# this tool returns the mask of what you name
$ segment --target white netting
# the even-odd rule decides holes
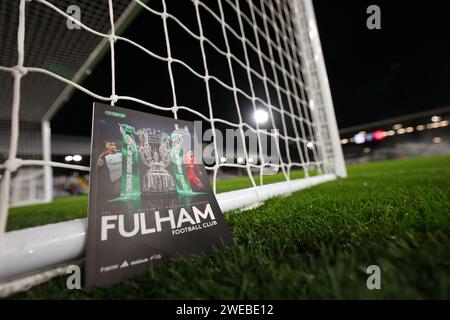
[[[293,169],[303,170],[305,180],[311,175],[332,173],[338,174],[342,154],[338,154],[339,140],[329,93],[324,91],[325,74],[315,23],[307,13],[311,8],[311,0],[260,0],[174,1],[82,0],[74,1],[20,0],[20,2],[0,2],[0,16],[4,18],[0,31],[0,84],[4,90],[0,91],[0,102],[10,101],[11,108],[2,107],[0,111],[1,130],[7,131],[0,146],[1,158],[0,235],[4,232],[11,197],[18,197],[33,184],[40,184],[42,171],[22,172],[23,168],[33,166],[40,168],[59,167],[88,171],[88,167],[55,162],[42,158],[42,140],[31,137],[27,140],[20,130],[28,124],[45,119],[50,111],[55,111],[64,100],[72,87],[96,99],[113,105],[123,101],[123,106],[134,103],[161,111],[171,112],[176,119],[181,112],[191,114],[207,123],[212,129],[215,162],[205,168],[212,172],[214,192],[219,169],[236,168],[245,170],[253,187],[264,183],[263,176],[266,168],[280,169],[285,180],[289,182]],[[127,44],[130,50],[139,50],[146,58],[165,64],[171,101],[165,104],[131,95],[123,94],[117,85],[116,72],[117,65],[126,63],[138,73],[144,66],[134,65],[132,61],[123,62],[116,54],[117,44]],[[142,15],[160,19],[163,30],[158,39],[162,41],[164,50],[154,50],[143,45],[138,41],[120,35],[117,29],[123,13],[133,7],[140,7]],[[108,94],[81,85],[85,64],[101,55],[102,43],[108,45],[110,58],[110,89]],[[214,128],[235,128],[243,144],[245,160],[241,161],[221,161]],[[245,129],[257,134],[259,146],[265,135],[273,138],[280,163],[270,162],[259,147],[257,156],[250,154],[245,138]],[[180,69],[202,82],[206,103],[206,112],[192,104],[185,104],[182,98],[187,89],[192,97],[198,94],[188,84],[177,81],[177,73]],[[172,39],[178,39],[174,32],[174,27],[199,45],[199,54],[188,60],[179,55],[179,45]],[[258,109],[268,110],[270,124],[264,128],[247,117]],[[226,110],[217,109],[218,89],[232,95],[232,107]],[[80,22],[65,12],[68,4],[78,4],[86,14]],[[180,3],[191,8],[192,13],[190,21],[185,21],[171,10]],[[221,56],[225,61],[219,66],[207,61],[212,54]],[[76,31],[68,31],[66,25],[68,21],[81,27]],[[119,79],[123,82],[142,81],[138,76],[128,79]],[[226,71],[217,73],[217,67]],[[32,276],[27,283],[34,281]]]
[[[11,97],[13,108],[6,115],[11,116],[11,129],[8,159],[0,168],[5,169],[2,181],[2,200],[8,200],[5,189],[10,189],[11,174],[16,168],[26,165],[47,165],[88,170],[90,168],[40,160],[19,155],[17,148],[20,124],[20,120],[29,116],[21,114],[21,105],[25,104],[27,109],[36,111],[36,107],[28,107],[26,87],[42,81],[32,81],[34,75],[44,75],[60,86],[68,85],[82,91],[97,100],[106,101],[113,105],[120,101],[136,102],[158,110],[171,111],[176,119],[180,111],[190,112],[211,125],[215,148],[217,151],[215,128],[220,125],[239,129],[241,141],[245,141],[244,129],[257,133],[259,143],[263,134],[275,138],[276,151],[280,160],[279,165],[267,161],[260,147],[256,161],[249,161],[247,143],[243,143],[245,160],[233,163],[220,161],[220,152],[215,152],[215,163],[206,169],[213,171],[213,186],[216,191],[216,179],[218,170],[227,167],[242,168],[246,170],[252,186],[258,185],[251,171],[258,170],[261,184],[265,167],[280,168],[286,180],[290,179],[291,169],[302,169],[307,178],[311,169],[317,172],[333,172],[333,153],[328,123],[321,98],[319,79],[315,65],[307,20],[303,13],[303,1],[242,1],[220,0],[215,2],[193,0],[189,2],[194,10],[196,26],[188,25],[169,11],[167,1],[162,1],[159,10],[141,0],[135,0],[133,4],[143,7],[143,13],[158,16],[162,20],[166,51],[164,55],[153,51],[133,40],[116,34],[117,11],[124,11],[126,1],[99,1],[86,7],[86,2],[80,1],[91,16],[100,15],[102,23],[79,22],[64,11],[64,3],[42,0],[20,1],[16,42],[17,50],[11,49],[11,40],[5,48],[0,71],[8,72],[13,75],[14,83],[10,82],[8,93]],[[123,42],[148,55],[148,59],[155,59],[166,63],[172,96],[172,105],[161,105],[132,96],[121,95],[116,88],[116,70],[115,47],[118,42]],[[72,81],[82,61],[98,42],[100,38],[109,42],[111,69],[111,95],[103,95]],[[194,76],[204,81],[208,113],[202,113],[193,106],[182,105],[178,101],[179,83],[175,80],[174,66],[184,68]],[[200,69],[173,55],[169,22],[177,24],[189,36],[199,43],[201,56]],[[43,62],[36,44],[31,45],[35,31],[27,31],[28,22],[32,26],[37,23],[36,13],[51,17],[48,23],[57,26],[58,33],[56,37],[64,43],[64,47],[58,49],[58,41],[51,41],[44,37],[47,44],[41,47],[47,50],[52,57]],[[212,96],[217,85],[233,94],[234,100],[234,110],[227,110],[233,117],[216,117],[215,102]],[[262,107],[268,111],[272,129],[279,129],[279,133],[261,129],[258,123],[247,122],[241,111],[249,105],[253,112]],[[89,48],[82,47],[87,52],[75,53],[66,47],[75,39],[65,40],[67,20],[81,26],[82,35],[78,40],[85,40]],[[229,77],[219,77],[209,71],[208,54],[212,50],[225,58],[227,63],[221,67],[228,69]],[[205,30],[211,27],[212,22],[221,28],[222,39],[212,39],[206,36]],[[247,79],[247,86],[240,86],[236,80],[237,73],[242,72]],[[49,103],[37,103],[42,110],[32,117],[36,120],[49,107]],[[4,230],[8,201],[2,201],[1,208]],[[53,101],[57,93],[46,95]],[[32,6],[33,12],[27,11],[27,6]],[[106,16],[110,23],[105,26]],[[64,67],[57,62],[64,61]],[[25,34],[32,39],[24,39]],[[24,65],[24,57],[29,65]],[[35,95],[40,90],[32,90]],[[206,18],[209,24],[203,25]],[[244,106],[243,99],[249,102]],[[3,4],[1,8],[7,11]],[[26,52],[27,47],[31,53]]]
[[[9,201],[11,207],[37,203],[46,201],[44,185],[44,171],[42,166],[30,166],[19,167],[11,176],[10,197]],[[41,160],[43,155],[42,150],[42,124],[37,122],[19,121],[19,136],[17,153],[17,157],[22,159],[37,160]],[[0,120],[0,163],[4,163],[8,159],[9,147],[9,141],[11,130],[11,122],[7,120]],[[0,170],[1,175],[3,170]]]

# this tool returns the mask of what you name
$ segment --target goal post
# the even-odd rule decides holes
[[[213,163],[205,167],[212,175],[214,191],[220,182],[217,177],[221,170],[233,169],[242,170],[249,178],[251,188],[216,194],[220,207],[224,212],[251,207],[272,197],[287,194],[341,177],[346,177],[346,171],[312,0],[225,0],[209,1],[191,0],[194,28],[172,12],[167,0],[161,0],[161,7],[153,7],[152,2],[139,0],[77,0],[82,8],[89,8],[97,15],[78,21],[57,4],[46,0],[20,0],[18,5],[0,7],[0,17],[15,16],[9,23],[17,27],[13,34],[4,35],[1,39],[15,39],[10,43],[5,43],[5,47],[14,49],[14,53],[4,51],[5,57],[0,56],[0,84],[12,80],[10,96],[0,94],[0,102],[10,101],[10,112],[0,115],[0,121],[9,121],[9,138],[6,157],[0,167],[0,297],[28,288],[65,272],[65,264],[83,259],[86,236],[86,219],[81,219],[5,233],[8,214],[14,192],[21,188],[13,180],[19,170],[31,166],[41,168],[39,174],[23,177],[21,181],[33,184],[42,179],[44,201],[52,201],[52,168],[57,167],[89,171],[87,167],[51,161],[50,119],[75,89],[90,96],[92,100],[125,106],[129,103],[137,103],[145,110],[155,110],[177,118],[180,112],[187,112],[195,116],[212,129]],[[147,59],[166,64],[172,103],[161,105],[149,98],[122,95],[117,83],[116,65],[120,59],[116,54],[117,42],[128,44],[131,49],[144,53]],[[136,16],[137,9],[140,15],[148,15],[161,20],[165,53],[153,51],[142,44],[121,34],[126,24],[132,23],[129,15]],[[19,151],[21,119],[26,111],[37,109],[33,122],[41,124],[41,154],[38,159],[22,156]],[[111,87],[109,95],[99,94],[96,89],[83,86],[82,81],[90,68],[108,49],[111,68]],[[177,71],[180,67],[194,78],[203,82],[206,101],[204,111],[183,102]],[[244,157],[222,161],[216,129],[221,126],[234,129],[242,143]],[[173,24],[199,45],[199,66],[177,55],[173,41]],[[40,49],[29,35],[31,26],[35,33],[51,28],[60,35],[60,44],[48,39],[47,51]],[[233,108],[225,115],[217,110],[219,104],[214,91],[217,86],[231,95]],[[261,140],[268,136],[275,141],[274,148],[280,162],[271,164],[261,152]],[[210,49],[224,58],[223,69],[229,73],[229,80],[216,74],[208,61]],[[278,169],[285,181],[266,184],[263,176],[267,167]],[[85,34],[83,43],[73,41],[65,27],[68,20]],[[250,122],[248,114],[255,114],[263,109],[268,118],[270,132],[263,129],[258,121]],[[244,129],[257,134],[258,154],[253,155],[246,140]],[[208,35],[205,17],[218,26],[222,44]],[[53,53],[57,59],[51,63],[61,66],[56,69],[40,62]],[[30,97],[43,96],[45,103],[30,104]],[[294,179],[292,174],[296,170],[302,171],[303,177]],[[64,46],[70,42],[75,48],[68,53]],[[62,72],[64,65],[70,65],[72,72]],[[39,14],[49,17],[37,20],[32,17]],[[28,88],[43,86],[39,92]],[[33,50],[33,57],[26,51]]]
[[[319,126],[318,133],[321,143],[324,147],[322,157],[326,158],[331,167],[333,172],[339,177],[345,178],[347,174],[338,128],[334,111],[334,107],[325,64],[315,15],[312,0],[296,0],[294,3],[294,10],[297,17],[294,22],[296,27],[298,40],[301,46],[302,54],[304,58],[308,76],[310,89],[314,108],[315,121]]]
[[[42,149],[43,154],[42,158],[44,162],[49,163],[51,162],[51,132],[50,123],[48,120],[44,120],[41,122],[42,126],[41,133],[42,131]],[[44,202],[51,202],[53,199],[53,173],[51,165],[48,164],[43,167],[44,191]]]

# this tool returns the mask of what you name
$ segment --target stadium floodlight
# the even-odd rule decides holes
[[[0,235],[3,247],[0,253],[0,297],[19,291],[65,273],[67,263],[83,257],[86,232],[86,221],[82,219],[57,224],[5,233],[9,207],[21,203],[15,195],[15,191],[25,189],[25,185],[39,185],[42,191],[34,193],[43,197],[32,201],[52,201],[52,167],[59,167],[89,172],[89,167],[74,164],[51,161],[50,119],[76,89],[90,96],[92,100],[107,102],[114,106],[119,100],[124,106],[131,101],[178,118],[178,110],[198,116],[213,129],[218,122],[238,129],[244,147],[243,156],[237,157],[237,163],[219,163],[219,152],[215,149],[216,161],[206,169],[212,172],[212,186],[216,189],[218,171],[225,167],[237,168],[247,173],[252,188],[217,194],[218,202],[224,212],[249,206],[277,195],[281,195],[347,176],[323,55],[311,0],[270,1],[260,0],[248,0],[249,6],[241,10],[239,1],[219,0],[213,10],[205,0],[188,2],[193,8],[192,14],[198,25],[194,30],[166,8],[167,0],[162,0],[162,10],[153,7],[150,1],[113,0],[93,6],[94,0],[77,0],[82,10],[93,14],[83,16],[82,22],[77,21],[55,2],[46,0],[8,2],[0,12],[0,22],[9,26],[0,40],[0,47],[10,48],[8,57],[0,57],[0,83],[9,84],[0,93],[0,103],[5,104],[12,102],[11,108],[0,108],[1,133],[10,143],[2,149],[0,169],[2,173],[0,196]],[[116,85],[116,66],[121,57],[115,55],[116,44],[125,43],[143,53],[147,59],[154,59],[165,65],[170,80],[171,103],[159,105],[156,100],[124,95]],[[279,170],[284,182],[264,184],[264,179],[255,179],[252,174],[258,169],[261,177],[269,163],[264,157],[252,162],[242,128],[256,132],[259,136],[268,134],[267,130],[260,129],[259,124],[265,122],[277,130],[274,150],[280,160],[275,169]],[[121,36],[124,28],[138,13],[160,19],[164,27],[161,35],[166,50],[155,52],[132,39]],[[201,80],[208,97],[208,112],[199,112],[195,105],[182,105],[178,98],[182,93],[173,72],[174,66],[181,68],[193,78]],[[170,22],[177,24],[199,45],[200,68],[190,60],[172,54],[174,35],[167,26]],[[88,88],[83,85],[83,80],[89,70],[95,73],[94,64],[109,49],[111,89],[107,95],[100,94],[98,88]],[[218,87],[234,96],[234,105],[227,115],[219,111],[211,93]],[[223,57],[223,68],[229,71],[229,80],[209,72],[207,55],[211,49]],[[223,45],[205,35],[204,14],[223,32]],[[245,122],[243,98],[251,102],[250,107],[256,121]],[[234,74],[236,64],[247,74],[246,86],[236,81],[241,75]],[[292,179],[291,172],[296,169],[304,171],[304,179]],[[82,32],[67,29],[67,21],[74,23]],[[263,84],[263,90],[256,90],[256,81]],[[136,78],[119,80],[121,82],[140,81]],[[29,172],[24,171],[27,167],[39,169]],[[38,151],[30,154],[30,149],[38,147]],[[228,10],[236,15],[230,19]],[[309,170],[314,170],[314,175],[307,174]],[[250,62],[249,56],[258,58]],[[233,54],[242,51],[243,56]]]
[[[440,116],[434,115],[436,116],[432,116],[431,121],[433,122],[437,122],[441,121],[442,118]]]
[[[423,131],[425,128],[425,126],[423,125],[418,125],[416,128],[417,131]]]
[[[379,141],[383,140],[386,136],[386,132],[382,130],[378,130],[374,131],[373,135],[375,140],[378,141]]]
[[[366,142],[366,135],[363,133],[358,133],[354,135],[354,140],[355,144],[362,144]]]
[[[70,162],[74,160],[73,157],[74,156],[68,155],[66,156],[64,157],[66,158],[64,158],[66,162]]]
[[[267,111],[260,109],[259,109],[255,111],[255,121],[260,124],[265,123],[266,123],[269,118],[269,113]]]
[[[386,133],[387,136],[393,136],[397,133],[393,130],[388,130]]]
[[[80,162],[82,160],[82,156],[80,155],[74,155],[73,157],[73,161],[78,162]]]

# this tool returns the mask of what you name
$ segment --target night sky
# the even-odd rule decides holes
[[[425,110],[450,105],[450,44],[448,38],[450,28],[448,20],[449,6],[442,1],[353,1],[315,0],[314,5],[339,128],[356,125]],[[117,92],[122,95],[134,96],[167,107],[173,103],[166,63],[156,60],[128,45],[118,42],[116,46]],[[52,120],[52,133],[59,134],[90,135],[93,98],[78,91]],[[143,11],[125,32],[125,36],[164,56],[166,51],[161,19]],[[208,110],[203,80],[193,77],[185,68],[174,66],[178,104],[192,106],[206,114]],[[193,68],[203,73],[203,69],[199,44],[174,23],[168,23],[173,55],[188,62]],[[108,53],[82,85],[104,96],[110,96],[110,62]],[[237,122],[232,93],[222,89],[219,85],[212,84],[214,110],[217,116]],[[190,1],[167,1],[169,10],[193,30],[197,30],[194,7]],[[212,74],[229,81],[226,59],[207,47],[208,65]],[[205,35],[223,47],[222,33],[219,24],[205,14],[201,16],[205,27]],[[372,3],[381,7],[381,30],[367,30],[366,25],[366,9]],[[171,117],[171,112],[160,112],[128,102],[118,101],[117,106],[136,108]],[[245,73],[236,68],[238,85],[249,91]],[[225,7],[225,16],[230,18],[230,26],[238,23],[232,19],[233,12]],[[185,112],[179,112],[179,119],[198,120]],[[255,89],[258,95],[263,96],[263,86],[255,80]],[[243,109],[244,121],[251,121],[251,111]],[[162,11],[156,1],[151,1],[153,8]],[[238,57],[243,59],[242,52],[236,51]],[[229,43],[234,47],[239,47],[239,43]],[[250,57],[250,61],[257,61],[257,57]]]
[[[342,128],[406,114],[450,105],[450,43],[448,39],[450,28],[448,17],[449,7],[448,1],[337,1],[320,0],[315,2],[318,24],[339,126]],[[365,11],[369,4],[378,4],[381,9],[382,30],[368,30],[365,25],[367,15]]]

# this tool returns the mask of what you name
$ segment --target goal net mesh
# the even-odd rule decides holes
[[[10,197],[10,206],[19,206],[37,203],[45,201],[44,186],[44,174],[42,166],[32,165],[18,168],[11,176]],[[37,122],[19,121],[19,136],[17,153],[17,157],[23,159],[38,160],[42,159],[42,145],[41,124]],[[11,121],[7,120],[0,120],[0,163],[4,163],[8,159],[11,130]],[[0,170],[1,175],[4,171]]]
[[[318,70],[311,40],[314,35],[305,14],[304,1],[258,0],[177,1],[111,0],[88,1],[21,0],[0,3],[0,83],[0,101],[5,104],[0,110],[2,132],[0,149],[2,182],[0,212],[2,218],[1,227],[4,231],[9,203],[30,188],[42,185],[39,167],[48,166],[63,167],[89,171],[88,167],[76,166],[43,159],[40,122],[65,103],[72,89],[87,95],[94,101],[103,101],[112,105],[134,106],[182,119],[200,120],[212,129],[213,161],[205,167],[211,172],[215,192],[220,172],[230,169],[243,170],[249,179],[248,187],[263,186],[266,174],[277,172],[286,180],[336,172],[336,153],[333,147],[329,116],[326,112]],[[82,81],[91,71],[86,65],[101,56],[109,50],[110,69],[104,80],[110,83],[97,87],[88,87]],[[228,158],[218,147],[217,130],[234,129],[243,149],[243,157]],[[149,21],[149,29],[127,34],[120,30],[119,22],[130,8],[139,10],[139,19]],[[272,156],[268,156],[260,145],[262,140],[267,138],[273,143]],[[257,149],[252,149],[246,135],[248,131],[257,135]],[[254,115],[262,111],[269,115],[266,123],[255,122]],[[147,90],[141,91],[131,84],[144,81],[150,82]],[[134,54],[120,54],[126,50],[140,56],[142,60],[133,60]],[[168,93],[163,99],[154,93],[161,90]],[[80,11],[79,20],[71,13]],[[135,75],[125,79],[122,74]],[[272,161],[275,152],[278,162]],[[30,183],[32,177],[36,177],[35,183]],[[34,170],[24,171],[25,166]],[[133,72],[123,72],[127,68]]]
[[[67,103],[72,93],[86,95],[91,101],[101,101],[113,105],[126,106],[187,120],[201,120],[204,126],[212,129],[212,160],[205,166],[211,174],[215,193],[222,173],[240,170],[249,178],[245,187],[255,188],[277,180],[264,178],[268,174],[278,173],[282,180],[308,179],[312,176],[340,175],[338,171],[342,155],[336,147],[338,137],[329,91],[324,92],[324,66],[315,23],[307,13],[311,8],[311,0],[187,0],[183,1],[155,0],[22,0],[0,2],[0,164],[1,185],[0,196],[0,236],[5,232],[9,206],[28,202],[32,198],[44,198],[45,170],[54,167],[89,171],[89,167],[52,161],[43,141],[45,124],[61,106]],[[62,267],[34,274],[6,285],[0,284],[0,296],[4,296],[62,273],[66,270]],[[219,147],[219,133],[232,128],[243,152],[242,156],[228,156]],[[109,68],[102,76],[103,82],[93,85],[83,80],[93,71],[92,67],[106,54]],[[256,134],[256,149],[252,145],[247,136],[249,132]],[[258,112],[268,117],[265,123],[254,120]],[[268,138],[270,142],[270,157],[261,144]]]

